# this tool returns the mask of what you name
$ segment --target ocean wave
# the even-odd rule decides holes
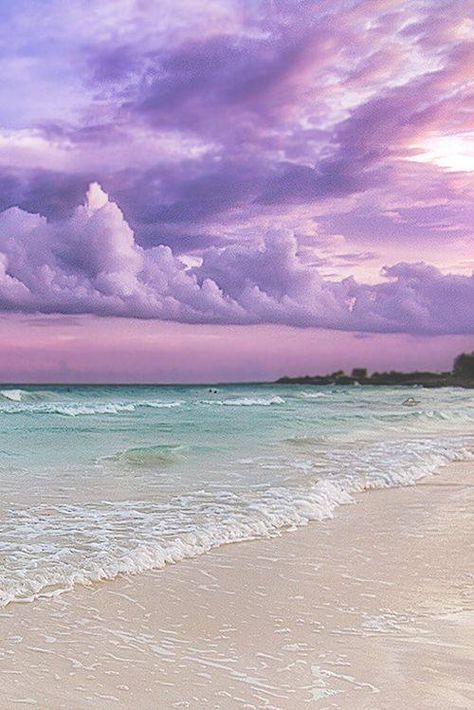
[[[87,402],[83,403],[71,402],[46,403],[44,402],[25,402],[21,399],[16,399],[10,398],[10,402],[0,407],[0,412],[8,414],[19,414],[23,413],[42,414],[54,414],[72,417],[96,415],[129,413],[134,412],[139,408],[164,409],[173,409],[182,405],[184,401],[152,401],[120,402],[105,402],[101,403]]]
[[[206,499],[205,494],[182,496],[187,507],[193,500],[197,516],[208,521],[171,539],[164,535],[163,523],[170,506],[113,504],[112,510],[67,506],[67,534],[81,537],[82,549],[89,547],[90,555],[80,560],[81,568],[71,569],[71,562],[77,555],[76,550],[69,548],[55,550],[53,545],[42,542],[36,551],[35,561],[27,575],[23,569],[16,579],[0,579],[0,607],[14,601],[32,601],[40,597],[56,595],[71,590],[77,585],[88,585],[94,582],[113,579],[122,574],[135,574],[198,556],[222,545],[276,535],[282,528],[291,529],[307,524],[311,520],[322,520],[331,516],[338,505],[351,502],[351,496],[340,487],[327,481],[321,481],[303,498],[294,498],[288,489],[269,489],[266,499],[256,502],[249,500],[247,516],[235,508],[235,496],[231,494],[218,501]],[[41,528],[43,542],[49,536],[52,541],[58,532],[54,523],[61,506],[33,511],[24,511],[19,527],[31,530]],[[118,530],[136,540],[143,530],[150,539],[142,539],[131,549],[124,549],[122,540],[118,545],[115,541]],[[109,532],[114,539],[112,544],[98,545],[96,533],[103,542]],[[171,503],[173,516],[178,517],[180,499]],[[54,565],[47,566],[47,559],[54,555]],[[66,521],[61,519],[63,540]],[[13,570],[15,565],[13,560],[8,567]],[[43,561],[46,569],[40,569]],[[152,539],[161,535],[161,540]],[[42,561],[41,553],[46,555]]]
[[[279,396],[274,396],[270,398],[238,398],[222,400],[214,399],[216,400],[201,400],[201,403],[208,405],[225,406],[234,406],[238,407],[243,406],[268,406],[285,404],[285,400]]]
[[[160,568],[187,558],[195,557],[225,544],[278,535],[282,530],[293,530],[310,522],[331,518],[338,506],[352,502],[354,493],[369,489],[412,485],[444,464],[457,460],[474,460],[473,452],[460,440],[434,440],[386,443],[370,447],[363,454],[358,451],[333,452],[334,475],[317,480],[304,487],[270,487],[262,491],[196,491],[181,495],[162,503],[140,501],[106,502],[84,505],[67,504],[30,506],[12,511],[5,517],[0,543],[5,564],[0,580],[0,606],[14,601],[31,601],[42,596],[55,595],[70,590],[75,586]],[[19,553],[18,540],[23,542]]]
[[[0,395],[1,397],[8,400],[17,402],[22,401],[23,396],[27,393],[25,391],[17,389],[12,389],[10,390],[1,390]]]
[[[57,405],[43,408],[37,411],[53,414],[59,414],[72,417],[89,415],[104,414],[117,414],[123,412],[134,412],[136,407],[132,404],[104,403],[105,404],[83,405],[74,404],[68,405]]]
[[[309,447],[319,445],[327,439],[326,437],[322,436],[317,436],[319,437],[300,435],[302,436],[287,437],[289,438],[284,439],[285,443],[298,447]]]
[[[111,456],[102,458],[103,461],[111,461],[120,464],[133,467],[146,468],[157,466],[170,466],[178,461],[185,447],[178,444],[161,444],[149,446],[127,448]]]
[[[440,410],[438,409],[418,409],[408,409],[403,411],[375,413],[374,417],[378,419],[397,422],[407,420],[419,420],[430,421],[434,420],[445,421],[472,421],[473,417],[468,411],[464,410],[460,411],[453,409]]]
[[[134,412],[140,408],[165,409],[170,409],[181,406],[184,403],[180,401],[140,401],[133,403],[129,403],[125,402],[121,403],[85,404],[58,405],[42,408],[41,411],[49,413],[63,414],[69,416],[77,416],[107,414],[119,414],[125,412]]]
[[[309,393],[309,392],[302,391],[297,394],[298,397],[304,399],[317,399],[328,398],[332,396],[328,393],[318,392],[313,392]]]
[[[8,388],[8,389],[0,390],[0,401],[3,400],[16,403],[28,401],[32,402],[46,400],[53,398],[54,394],[48,391],[38,391]]]

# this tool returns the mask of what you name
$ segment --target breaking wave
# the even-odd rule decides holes
[[[321,392],[312,392],[310,393],[308,392],[303,391],[298,393],[298,397],[299,397],[303,399],[320,399],[327,398],[331,396],[329,393]]]
[[[178,461],[184,450],[184,446],[177,444],[162,444],[150,446],[128,448],[104,459],[128,466],[133,467],[139,467],[170,466]]]
[[[15,403],[28,401],[31,402],[48,400],[54,397],[54,393],[46,391],[36,391],[17,389],[10,388],[8,389],[0,390],[0,401],[4,400],[8,402],[15,402]]]
[[[0,576],[0,607],[14,601],[31,601],[40,597],[60,594],[77,586],[158,568],[203,554],[214,548],[231,543],[278,535],[282,530],[293,530],[310,522],[331,518],[338,506],[353,502],[353,493],[369,489],[412,485],[444,464],[457,460],[474,460],[473,452],[459,441],[433,441],[374,446],[362,456],[337,454],[334,459],[335,469],[343,472],[339,477],[318,479],[304,488],[271,487],[260,492],[211,491],[201,490],[175,497],[162,503],[144,501],[104,502],[86,505],[59,504],[53,506],[44,504],[13,511],[5,519],[1,542],[6,572]],[[163,447],[127,449],[123,455],[141,460],[161,455]],[[363,467],[364,476],[351,477],[348,472]],[[25,548],[34,554],[27,558],[22,552]]]
[[[182,405],[183,401],[164,401],[120,402],[89,403],[65,402],[52,403],[38,402],[26,402],[22,399],[14,399],[8,398],[13,406],[0,406],[0,412],[10,414],[30,413],[35,414],[55,414],[72,417],[94,415],[129,413],[134,412],[141,408],[164,409],[173,409]]]
[[[268,398],[238,398],[222,400],[214,399],[216,400],[202,400],[203,404],[222,406],[227,406],[242,407],[246,406],[250,407],[255,406],[268,406],[285,404],[285,400],[279,396],[275,396]]]
[[[450,461],[473,459],[474,405],[473,393],[451,389],[419,391],[417,406],[403,407],[406,391],[395,388],[351,388],[312,390],[308,387],[222,386],[209,392],[208,386],[178,387],[17,387],[4,385],[0,392],[1,451],[0,540],[0,605],[64,592],[82,584],[161,567],[229,543],[271,536],[334,515],[339,505],[350,503],[355,493],[374,488],[411,485]],[[11,416],[23,412],[23,419]]]

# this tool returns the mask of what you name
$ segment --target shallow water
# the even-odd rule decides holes
[[[351,493],[365,488],[410,485],[448,461],[471,458],[474,450],[474,394],[467,390],[445,389],[242,385],[219,387],[217,394],[206,387],[5,387],[0,392],[0,604],[31,600],[46,594],[56,594],[95,580],[111,578],[122,572],[138,572],[204,553],[211,548],[230,542],[272,535],[334,514],[338,505],[351,502]],[[401,405],[410,394],[419,402],[413,407]]]

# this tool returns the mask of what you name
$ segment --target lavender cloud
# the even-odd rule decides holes
[[[39,215],[12,208],[0,213],[0,307],[4,310],[32,313],[91,314],[172,320],[190,323],[277,323],[303,327],[318,327],[365,332],[474,333],[474,276],[444,275],[431,265],[399,263],[384,270],[385,280],[372,285],[357,282],[353,277],[335,281],[323,278],[316,268],[301,262],[296,235],[286,230],[274,231],[251,243],[204,249],[201,265],[189,267],[166,246],[140,247],[119,208],[95,182],[90,186],[85,204],[76,208],[70,218],[51,223]]]
[[[50,0],[47,13],[33,3],[22,13],[23,2],[0,7],[1,68],[5,80],[0,93],[5,123],[0,128],[0,210],[14,206],[46,216],[63,229],[89,183],[97,179],[120,206],[134,235],[135,246],[147,254],[154,247],[171,246],[173,255],[194,253],[209,270],[211,249],[241,248],[259,256],[268,227],[289,228],[308,251],[305,263],[319,264],[322,239],[343,235],[347,242],[338,254],[356,254],[377,252],[388,263],[416,258],[467,273],[472,261],[472,206],[474,196],[469,174],[457,170],[457,163],[413,162],[429,152],[429,140],[458,134],[465,141],[473,140],[469,79],[472,63],[470,0],[412,0],[403,6],[393,0],[320,0],[277,0],[249,3],[238,0],[208,0],[198,5],[190,0],[110,0],[67,3]],[[336,279],[346,275],[341,258],[330,265]],[[367,275],[355,268],[359,280],[375,278],[368,265]],[[199,272],[186,273],[186,282],[195,278],[200,289]]]

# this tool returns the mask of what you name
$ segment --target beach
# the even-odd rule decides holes
[[[202,708],[395,708],[471,708],[474,704],[474,595],[472,570],[474,558],[474,468],[472,462],[447,465],[414,486],[356,493],[353,504],[340,506],[336,516],[275,537],[220,547],[203,556],[161,569],[76,589],[57,597],[7,606],[0,612],[0,647],[1,709],[33,704],[42,708]]]
[[[474,139],[472,77],[474,58],[474,0],[390,0],[278,1],[212,0],[0,0],[1,41],[0,195],[0,710],[305,710],[474,710]]]

